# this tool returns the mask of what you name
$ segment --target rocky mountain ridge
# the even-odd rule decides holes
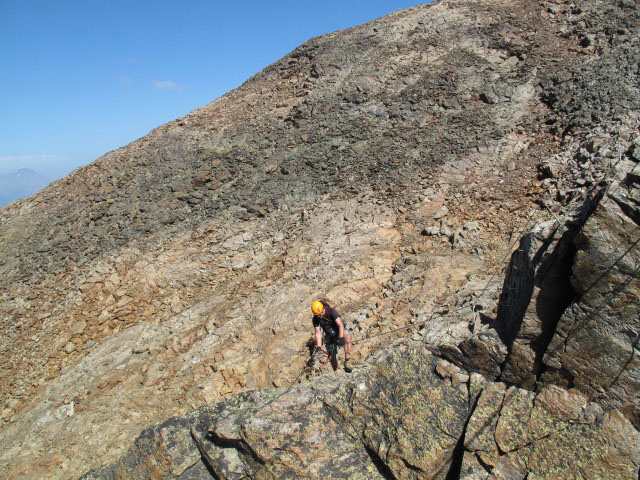
[[[10,478],[68,478],[118,458],[143,427],[224,397],[184,417],[146,431],[121,461],[90,474],[88,478],[202,478],[207,470],[222,478],[307,476],[324,478],[446,478],[558,478],[592,478],[609,468],[614,478],[634,478],[638,470],[637,336],[638,282],[636,276],[638,98],[637,2],[445,2],[399,12],[353,29],[313,39],[229,94],[78,171],[38,195],[0,210],[3,431],[0,469]],[[335,300],[354,330],[357,371],[352,378],[303,370],[308,359],[308,303],[321,292]],[[196,426],[216,464],[206,466],[188,432]],[[318,438],[313,418],[299,418],[310,408],[337,428]],[[313,380],[290,389],[233,395],[258,388],[290,385],[302,371]],[[299,456],[310,448],[325,448],[317,459]],[[535,419],[555,418],[549,431]],[[299,434],[276,448],[292,428]],[[580,456],[588,437],[593,454]],[[525,232],[512,257],[508,248]],[[244,419],[219,426],[222,417]],[[262,403],[272,399],[285,413]],[[180,442],[157,444],[176,434]],[[340,468],[329,465],[342,454]],[[415,438],[433,439],[415,446]]]

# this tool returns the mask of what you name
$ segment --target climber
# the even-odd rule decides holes
[[[323,336],[325,335],[330,338],[337,341],[338,346],[344,346],[345,358],[344,367],[346,372],[352,372],[352,367],[350,362],[351,354],[351,336],[339,314],[325,299],[312,302],[313,323],[315,334],[316,350],[321,349],[323,344]],[[332,356],[332,366],[335,372],[337,368],[337,360]]]

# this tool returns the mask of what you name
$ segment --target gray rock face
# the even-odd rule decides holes
[[[574,210],[574,216],[560,224],[555,219],[536,226],[531,232],[525,235],[511,259],[500,299],[496,322],[496,330],[509,350],[509,354],[500,378],[504,381],[533,389],[538,375],[542,368],[542,359],[561,315],[573,300],[575,295],[569,281],[573,256],[573,240],[586,220],[594,200],[590,200]]]
[[[597,404],[589,403],[583,395],[552,386],[542,390],[539,394],[491,382],[476,374],[471,377],[450,364],[444,364],[421,346],[397,348],[383,353],[350,376],[318,378],[314,383],[304,383],[290,390],[253,392],[217,402],[143,432],[126,455],[113,465],[85,474],[83,480],[167,478],[259,478],[362,479],[417,478],[444,479],[458,474],[462,478],[579,478],[601,475],[610,478],[632,478],[640,465],[640,433],[617,411],[605,414]],[[203,456],[189,436],[192,427],[202,441]]]
[[[618,478],[638,478],[638,232],[640,192],[638,9],[637,1],[475,1],[439,2],[402,11],[362,26],[312,39],[229,94],[74,173],[36,196],[0,209],[0,476],[17,479],[70,478],[87,471],[86,478],[444,478]],[[353,332],[355,371],[349,375],[309,365],[309,303],[321,295],[333,299]]]
[[[632,218],[631,210],[638,209],[638,205],[625,197],[634,184],[624,185],[614,184],[609,191],[613,193],[606,196],[574,240],[576,250],[571,279],[577,298],[561,317],[554,336],[544,357],[545,371],[543,380],[577,388],[608,407],[625,407],[640,427],[640,400],[637,394],[640,390],[640,361],[638,357],[640,305],[640,252],[637,247],[640,240],[638,225]]]
[[[570,216],[540,224],[524,237],[511,259],[500,300],[495,327],[509,352],[499,379],[531,390],[550,383],[578,389],[607,407],[622,409],[638,427],[638,361],[637,357],[639,320],[638,311],[638,279],[640,256],[638,252],[638,203],[632,198],[636,180],[633,172],[638,164],[628,160],[619,162],[612,174],[622,179],[594,190],[578,207],[569,207]]]
[[[470,409],[469,392],[465,383],[443,382],[435,373],[437,359],[421,348],[400,349],[381,355],[368,367],[348,376],[322,378],[312,384],[306,383],[291,390],[253,392],[216,403],[146,431],[124,457],[114,465],[86,474],[83,479],[132,478],[184,478],[201,458],[194,443],[189,441],[189,429],[193,426],[206,439],[204,444],[211,469],[222,478],[362,478],[413,478],[418,474],[432,478],[444,478],[451,462],[453,448],[464,427]],[[406,439],[411,437],[430,439],[418,448]],[[446,402],[449,406],[445,413],[435,407]],[[407,414],[407,405],[412,407],[413,414]]]

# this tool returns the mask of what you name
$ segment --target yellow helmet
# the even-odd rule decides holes
[[[319,315],[323,310],[324,309],[324,305],[319,301],[314,301],[312,304],[311,308],[314,315]]]

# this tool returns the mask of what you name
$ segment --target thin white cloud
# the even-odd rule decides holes
[[[153,83],[154,87],[158,90],[165,90],[180,91],[185,89],[181,85],[176,82],[168,80],[164,80],[166,81],[156,81]]]
[[[130,76],[126,75],[125,76],[121,76],[119,80],[119,86],[122,88],[129,88],[132,84],[132,79]]]

